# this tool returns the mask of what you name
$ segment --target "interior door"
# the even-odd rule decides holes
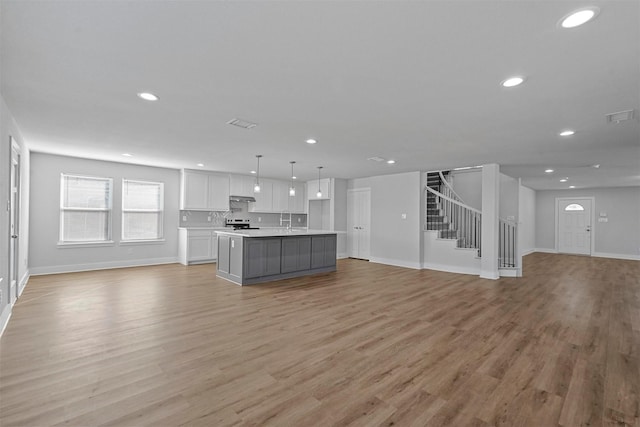
[[[19,226],[20,177],[20,156],[17,147],[11,137],[11,168],[10,185],[11,189],[10,202],[10,222],[9,273],[10,286],[9,287],[9,300],[12,304],[16,301],[18,293],[17,282],[18,284],[18,266],[19,242],[18,238]]]
[[[364,190],[350,190],[347,195],[347,246],[348,256],[352,258],[369,259],[370,255],[370,189]]]
[[[368,260],[370,257],[370,221],[371,212],[370,203],[370,190],[360,192],[359,198],[359,216],[360,220],[359,239],[359,258]]]
[[[591,219],[592,199],[559,199],[558,202],[558,252],[563,253],[585,255],[591,255],[591,227],[592,229]]]

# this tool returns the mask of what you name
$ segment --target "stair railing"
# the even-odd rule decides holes
[[[442,185],[440,188],[441,192],[447,196],[452,198],[464,204],[465,204],[464,200],[456,193],[452,186],[448,181],[441,171],[438,171],[439,176],[441,183],[445,184],[444,185],[444,189]]]
[[[440,206],[441,214],[449,224],[450,228],[457,231],[458,247],[465,248],[473,248],[480,250],[481,238],[481,226],[482,212],[465,204],[428,186],[424,186],[427,192],[427,203],[432,200]],[[427,222],[429,216],[427,214]],[[432,194],[431,198],[428,195]]]
[[[516,222],[499,218],[499,231],[498,264],[499,268],[515,268],[519,267],[517,252],[517,224]]]

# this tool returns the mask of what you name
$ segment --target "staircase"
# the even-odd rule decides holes
[[[443,214],[440,204],[435,194],[427,191],[426,194],[426,230],[434,230],[439,231],[438,236],[443,239],[458,239],[457,231],[448,221]],[[429,172],[427,175],[427,181],[426,185],[430,188],[438,192],[442,193],[442,182],[438,172]],[[443,172],[444,177],[448,176],[449,172]]]
[[[439,239],[451,239],[456,241],[456,247],[477,249],[480,257],[480,227],[481,213],[465,205],[457,194],[444,182],[451,172],[428,172],[426,186],[434,192],[426,190],[426,230],[437,230]]]

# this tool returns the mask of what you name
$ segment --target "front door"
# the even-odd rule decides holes
[[[558,241],[558,252],[563,253],[585,255],[591,255],[591,237],[592,229],[591,219],[592,199],[587,199],[568,198],[566,199],[558,199],[558,227],[557,231]]]

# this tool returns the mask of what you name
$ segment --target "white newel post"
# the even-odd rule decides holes
[[[500,180],[498,164],[488,164],[482,166],[482,205],[481,246],[481,272],[480,277],[488,279],[499,279],[498,262],[498,253],[499,195],[499,186]]]

